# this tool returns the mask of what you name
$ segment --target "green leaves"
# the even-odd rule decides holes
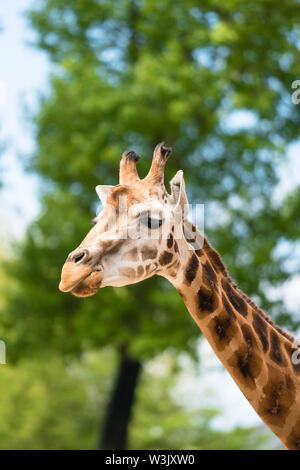
[[[39,174],[43,182],[42,214],[30,228],[14,267],[14,274],[19,284],[18,294],[11,299],[10,310],[17,322],[22,345],[39,349],[43,343],[69,354],[94,346],[129,344],[130,353],[148,358],[168,347],[192,350],[199,331],[185,312],[181,299],[159,277],[121,290],[103,289],[94,299],[78,300],[57,291],[60,269],[67,253],[74,248],[88,230],[98,202],[94,189],[97,184],[117,184],[119,158],[125,149],[133,148],[142,155],[139,165],[141,176],[148,171],[153,146],[163,139],[175,148],[166,168],[166,181],[180,168],[184,170],[191,201],[205,202],[208,206],[206,232],[227,263],[232,276],[249,295],[255,296],[270,313],[286,313],[282,304],[268,300],[265,285],[279,286],[289,275],[273,254],[283,237],[293,242],[299,235],[296,213],[298,196],[290,196],[290,200],[275,208],[271,195],[278,181],[277,162],[284,161],[286,145],[298,137],[299,115],[288,98],[291,83],[300,71],[294,21],[300,8],[298,2],[291,2],[292,8],[278,5],[275,12],[271,2],[254,0],[248,2],[234,1],[223,4],[210,0],[199,3],[192,1],[148,1],[44,0],[28,16],[38,35],[38,46],[47,51],[56,68],[51,80],[50,94],[41,100],[39,113],[35,117],[37,149],[31,160],[31,169]],[[238,128],[228,125],[234,110],[252,113],[251,125]],[[15,335],[16,355],[18,339]]]
[[[38,358],[24,358],[16,365],[7,364],[1,367],[0,382],[1,391],[0,412],[0,449],[26,450],[75,449],[95,449],[99,432],[99,419],[103,420],[107,405],[116,358],[111,349],[92,351],[83,355],[80,359],[68,358],[64,360],[53,351],[49,354],[40,354]],[[174,367],[174,358],[168,354],[159,359],[160,368],[151,363],[143,374],[130,427],[129,446],[133,449],[198,448],[221,449],[260,448],[269,441],[269,436],[258,430],[237,428],[227,432],[215,431],[211,428],[211,422],[218,411],[207,409],[186,410],[183,405],[171,392],[179,377]]]

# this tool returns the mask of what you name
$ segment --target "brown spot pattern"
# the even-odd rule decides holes
[[[270,336],[270,356],[273,361],[282,366],[285,361],[282,352],[280,344],[280,339],[278,334],[275,330],[271,329]]]
[[[209,262],[207,262],[203,264],[203,282],[212,288],[215,288],[216,286],[217,281],[217,277],[215,272],[211,266]]]
[[[162,266],[166,265],[170,263],[173,257],[173,254],[167,251],[165,251],[160,255],[159,260],[159,262]]]
[[[223,293],[222,295],[222,299],[223,305],[226,311],[230,317],[235,319],[236,317],[236,316],[232,308],[230,303],[229,303]]]
[[[263,352],[267,352],[269,345],[267,330],[267,325],[265,321],[260,314],[253,311],[253,326],[259,338],[263,348]]]
[[[261,370],[262,366],[262,360],[259,353],[256,342],[256,341],[249,326],[245,324],[241,326],[241,331],[244,338],[244,342],[238,350],[234,352],[232,356],[229,360],[229,364],[234,370],[236,375],[236,369],[239,373],[239,379],[244,385],[250,389],[256,388],[255,379],[259,374]]]
[[[283,375],[283,371],[277,371],[274,367],[269,367],[269,378],[268,382],[263,389],[262,399],[260,400],[258,413],[271,425],[283,426],[290,411],[290,408],[294,401],[295,397],[295,387],[289,376]]]
[[[203,285],[199,290],[197,294],[197,302],[199,309],[199,313],[203,315],[211,314],[211,313],[215,311],[218,306],[218,298],[216,294],[211,290],[207,289]]]
[[[185,278],[187,283],[190,284],[191,284],[193,280],[194,280],[198,269],[199,263],[199,261],[196,255],[193,253],[189,260],[188,264],[185,270]]]
[[[234,290],[232,286],[228,280],[223,278],[222,280],[222,284],[223,288],[227,295],[229,300],[236,311],[245,317],[247,316],[247,306],[245,302],[239,294]]]
[[[132,248],[134,249],[131,249],[128,253],[129,258],[133,261],[137,261],[138,259],[138,252],[137,248]]]
[[[167,247],[170,248],[172,247],[173,243],[173,236],[170,232],[169,237],[167,240]]]
[[[141,248],[142,261],[143,260],[152,259],[156,258],[157,254],[157,249],[155,248],[150,248],[146,245]]]
[[[237,334],[238,328],[234,322],[233,318],[225,311],[220,313],[217,317],[211,319],[208,324],[212,337],[217,345],[219,350],[221,351],[230,344],[231,339]]]

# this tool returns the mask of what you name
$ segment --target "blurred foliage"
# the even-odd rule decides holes
[[[16,365],[1,366],[0,383],[1,394],[0,409],[0,449],[92,449],[96,447],[99,428],[99,413],[103,416],[111,384],[112,369],[115,362],[115,356],[110,349],[99,353],[91,352],[76,360],[64,361],[54,354],[29,360],[22,360]],[[216,413],[212,410],[195,410],[191,413],[186,411],[184,407],[174,402],[169,391],[176,378],[170,367],[163,376],[145,370],[141,384],[130,431],[130,448],[135,449],[196,448],[219,449],[229,449],[263,447],[271,436],[251,429],[234,429],[228,432],[213,431],[210,426],[212,420]]]
[[[147,172],[153,147],[162,139],[174,147],[174,153],[167,164],[166,181],[180,168],[184,169],[190,200],[207,203],[206,234],[224,257],[230,272],[241,288],[261,304],[283,326],[295,327],[298,321],[280,301],[271,301],[266,294],[269,286],[278,287],[299,269],[299,263],[288,267],[288,254],[281,255],[278,249],[283,241],[289,245],[291,258],[300,229],[297,218],[300,201],[299,189],[279,203],[272,196],[278,181],[278,165],[286,160],[286,146],[299,136],[299,112],[291,101],[291,82],[300,75],[299,48],[299,32],[300,4],[295,0],[275,5],[271,0],[194,1],[162,0],[40,0],[28,16],[36,35],[37,46],[48,53],[54,67],[48,91],[41,99],[39,112],[33,117],[37,150],[26,163],[28,169],[40,175],[42,211],[28,230],[24,242],[16,247],[14,261],[6,264],[7,273],[16,280],[7,287],[5,308],[1,312],[1,330],[10,347],[10,360],[54,352],[69,359],[91,349],[111,345],[117,348],[126,343],[132,354],[140,359],[151,358],[167,348],[194,354],[199,331],[187,313],[177,293],[162,279],[153,278],[141,284],[118,289],[106,288],[93,298],[77,299],[58,291],[60,271],[67,254],[77,246],[87,232],[98,203],[93,187],[100,183],[117,184],[119,157],[126,148],[132,148],[143,156],[139,164],[141,177]]]
[[[99,429],[99,415],[103,413],[106,394],[110,385],[111,371],[107,366],[107,356],[112,364],[111,355],[104,354],[100,357],[91,354],[80,362],[64,363],[61,358],[53,354],[27,360],[22,360],[15,366],[7,365],[1,367],[0,382],[1,392],[0,415],[0,449],[84,449],[95,448],[97,436]],[[99,377],[102,382],[99,388]]]
[[[54,66],[49,93],[41,99],[40,110],[34,118],[37,150],[26,164],[42,177],[42,213],[29,229],[10,272],[20,281],[10,294],[6,331],[17,352],[49,346],[68,354],[79,353],[87,347],[129,344],[131,353],[140,358],[152,356],[167,347],[192,350],[199,332],[188,315],[184,315],[181,299],[164,280],[153,278],[142,284],[119,289],[105,288],[95,298],[80,300],[60,293],[57,288],[61,267],[68,252],[75,248],[86,233],[97,205],[94,187],[100,183],[117,183],[120,154],[129,146],[145,156],[140,163],[141,174],[146,174],[153,146],[163,139],[174,147],[174,154],[169,160],[166,172],[169,178],[180,167],[184,169],[191,201],[207,202],[206,232],[225,260],[234,279],[281,323],[290,326],[296,323],[280,301],[270,301],[266,296],[266,286],[279,286],[292,274],[276,251],[282,240],[295,241],[300,229],[295,223],[294,213],[299,205],[299,191],[286,201],[274,204],[272,193],[278,181],[277,165],[285,159],[285,146],[298,137],[299,115],[290,98],[290,85],[300,70],[297,45],[298,31],[295,21],[300,5],[291,1],[291,9],[279,4],[275,12],[271,1],[229,2],[225,4],[212,0],[202,2],[201,7],[194,1],[148,1],[42,0],[28,16],[37,34],[38,47],[48,52]],[[247,125],[241,126],[238,110],[248,113]],[[235,125],[229,125],[235,115]]]
[[[246,449],[257,449],[268,448],[272,439],[272,433],[266,429],[236,427],[227,431],[214,430],[213,420],[220,413],[216,410],[208,408],[186,408],[174,392],[177,384],[180,379],[180,372],[176,359],[169,355],[164,355],[148,365],[142,379],[137,395],[134,411],[134,418],[129,428],[129,449],[202,449],[212,450],[223,449],[227,450]]]

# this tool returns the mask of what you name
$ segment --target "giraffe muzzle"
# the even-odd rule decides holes
[[[76,250],[69,255],[62,269],[61,276],[61,280],[59,285],[59,289],[63,292],[68,292],[72,291],[81,283],[89,278],[96,270],[98,274],[98,278],[101,277],[101,273],[102,269],[100,265],[96,268],[90,264],[91,258],[88,249],[79,249],[81,250]]]

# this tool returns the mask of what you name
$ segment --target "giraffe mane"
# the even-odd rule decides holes
[[[207,255],[209,259],[213,258],[213,264],[217,267],[218,271],[222,273],[233,289],[235,289],[238,293],[253,309],[257,313],[279,333],[291,342],[293,343],[295,341],[295,337],[290,333],[284,330],[280,327],[272,320],[270,316],[265,313],[248,295],[243,292],[233,280],[230,275],[226,267],[226,266],[217,250],[214,249],[208,241],[206,237],[201,234],[192,223],[187,220],[185,220],[184,224],[187,229],[185,233],[189,234],[187,241],[192,241],[200,244],[199,246],[203,245],[202,249]],[[193,232],[193,236],[190,235]]]

